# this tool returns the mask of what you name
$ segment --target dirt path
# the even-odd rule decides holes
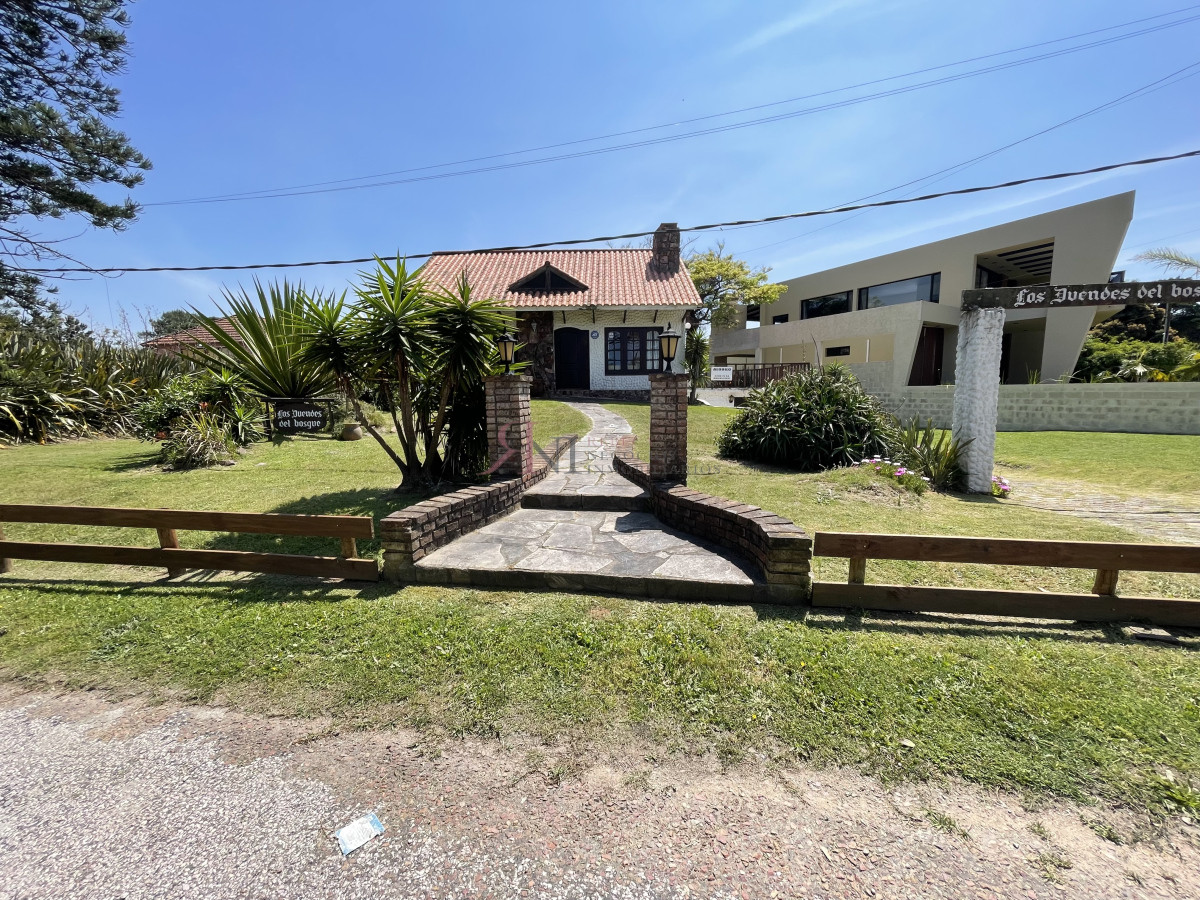
[[[1084,820],[1104,823],[1129,837],[1140,825],[1129,813],[1059,804],[1026,810],[1016,798],[960,785],[886,788],[871,779],[842,771],[742,769],[726,774],[711,760],[654,760],[648,747],[627,756],[574,755],[555,748],[496,741],[455,741],[437,745],[403,730],[333,734],[327,722],[252,718],[224,709],[107,700],[91,693],[29,693],[11,684],[0,688],[0,897],[411,897],[840,897],[1001,898],[1194,897],[1200,889],[1200,828],[1176,822],[1166,833],[1130,844],[1106,841]],[[331,831],[368,811],[377,812],[387,832],[345,861],[336,850]]]
[[[1200,503],[1193,497],[1176,498],[1141,496],[1122,497],[1098,492],[1088,483],[1039,479],[1025,479],[1013,474],[1014,491],[1009,501],[1023,506],[1090,519],[1143,534],[1164,542],[1200,544]]]

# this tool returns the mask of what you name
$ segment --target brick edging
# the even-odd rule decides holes
[[[779,603],[808,604],[811,598],[811,574],[812,540],[803,530],[787,519],[755,506],[714,496],[671,482],[656,482],[651,479],[648,464],[642,460],[614,456],[614,471],[650,492],[650,511],[665,524],[707,540],[747,557],[757,564],[767,582],[768,596]]]
[[[415,563],[436,549],[465,534],[489,524],[518,506],[526,490],[543,479],[566,450],[579,438],[575,435],[556,438],[547,459],[540,459],[530,474],[502,479],[485,484],[468,486],[430,498],[384,517],[380,523],[380,535],[383,548],[384,578],[393,581],[412,581]]]

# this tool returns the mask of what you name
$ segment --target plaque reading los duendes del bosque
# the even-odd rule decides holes
[[[313,403],[297,401],[277,401],[274,406],[273,415],[273,427],[276,431],[288,433],[317,432],[325,429],[329,423],[325,407]]]

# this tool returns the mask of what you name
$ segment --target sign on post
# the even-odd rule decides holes
[[[712,366],[710,369],[710,379],[715,382],[730,382],[733,378],[733,366]]]
[[[303,433],[314,433],[324,430],[328,424],[328,416],[324,406],[306,401],[293,401],[281,400],[274,403],[272,418],[272,426],[275,431],[288,434]]]
[[[1077,285],[1042,285],[1019,287],[963,290],[960,308],[964,311],[987,308],[1023,309],[1137,304],[1142,303],[1166,303],[1177,305],[1200,303],[1200,280],[1172,280],[1153,282],[1133,282]]]

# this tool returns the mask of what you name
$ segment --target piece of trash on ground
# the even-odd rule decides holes
[[[343,856],[347,856],[384,832],[384,828],[375,813],[370,813],[355,820],[335,833]]]

